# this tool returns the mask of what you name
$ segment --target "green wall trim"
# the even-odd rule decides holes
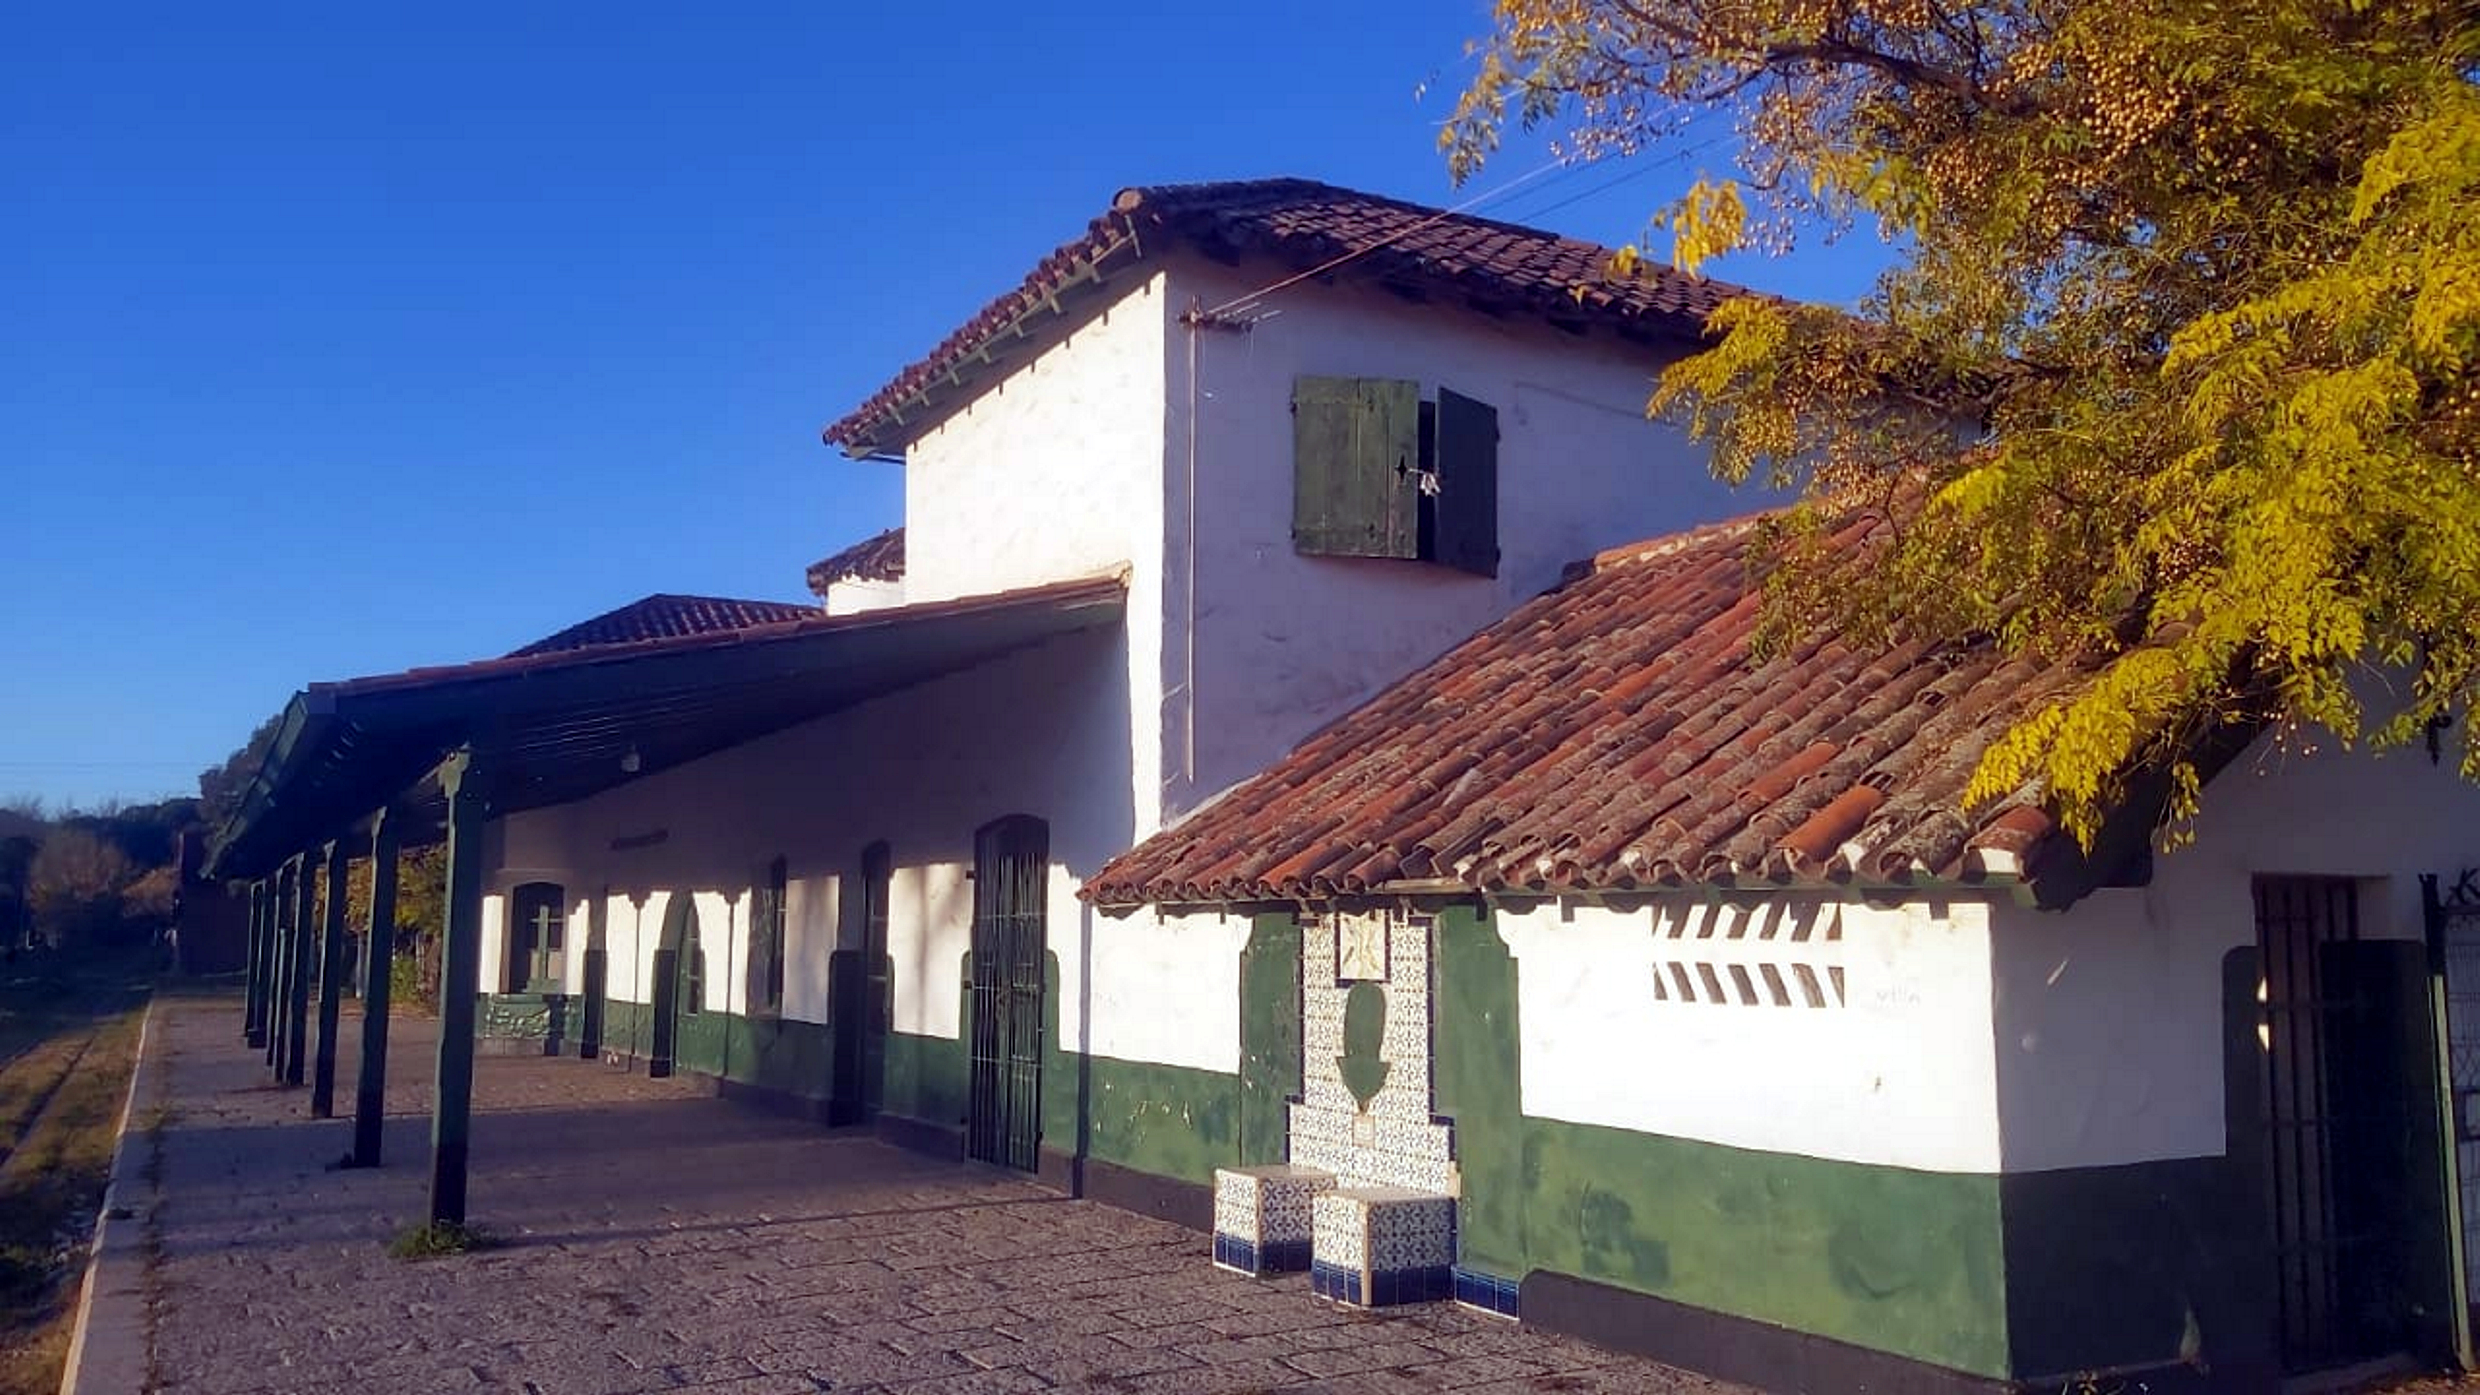
[[[1460,1262],[1471,1269],[1519,1280],[1529,1268],[1525,1238],[1524,1123],[1520,1107],[1520,1040],[1517,1016],[1517,965],[1490,920],[1466,907],[1452,907],[1441,913],[1433,939],[1435,1039],[1433,1091],[1436,1110],[1453,1121],[1456,1153],[1464,1181],[1458,1219]]]
[[[1301,989],[1302,930],[1288,912],[1256,915],[1241,957],[1240,978],[1239,1166],[1278,1164],[1288,1160],[1289,1103],[1304,1089],[1304,1058]]]

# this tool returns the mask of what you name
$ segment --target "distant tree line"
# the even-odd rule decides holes
[[[180,887],[177,851],[184,832],[199,826],[198,800],[182,797],[145,804],[111,804],[94,811],[47,812],[39,801],[20,799],[0,808],[0,949],[110,949],[162,939],[173,923]]]

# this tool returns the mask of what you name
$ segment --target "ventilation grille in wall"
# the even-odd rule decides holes
[[[1840,906],[1767,904],[1762,906],[1702,905],[1655,912],[1653,983],[1655,1000],[1687,1004],[1824,1009],[1845,1007],[1846,993]]]

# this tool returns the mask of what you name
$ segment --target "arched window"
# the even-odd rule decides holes
[[[504,978],[507,992],[558,993],[563,989],[566,900],[563,886],[546,882],[529,882],[515,887],[509,895]]]

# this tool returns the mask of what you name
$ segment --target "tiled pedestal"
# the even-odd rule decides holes
[[[1334,1173],[1314,1167],[1281,1164],[1246,1168],[1220,1168],[1216,1170],[1214,1262],[1219,1266],[1253,1275],[1302,1270],[1311,1266],[1312,1199],[1338,1185]]]
[[[1455,1259],[1455,1201],[1442,1194],[1397,1187],[1361,1187],[1330,1190],[1317,1195],[1312,1204],[1312,1289],[1320,1295],[1367,1308],[1452,1297],[1452,1269]]]

